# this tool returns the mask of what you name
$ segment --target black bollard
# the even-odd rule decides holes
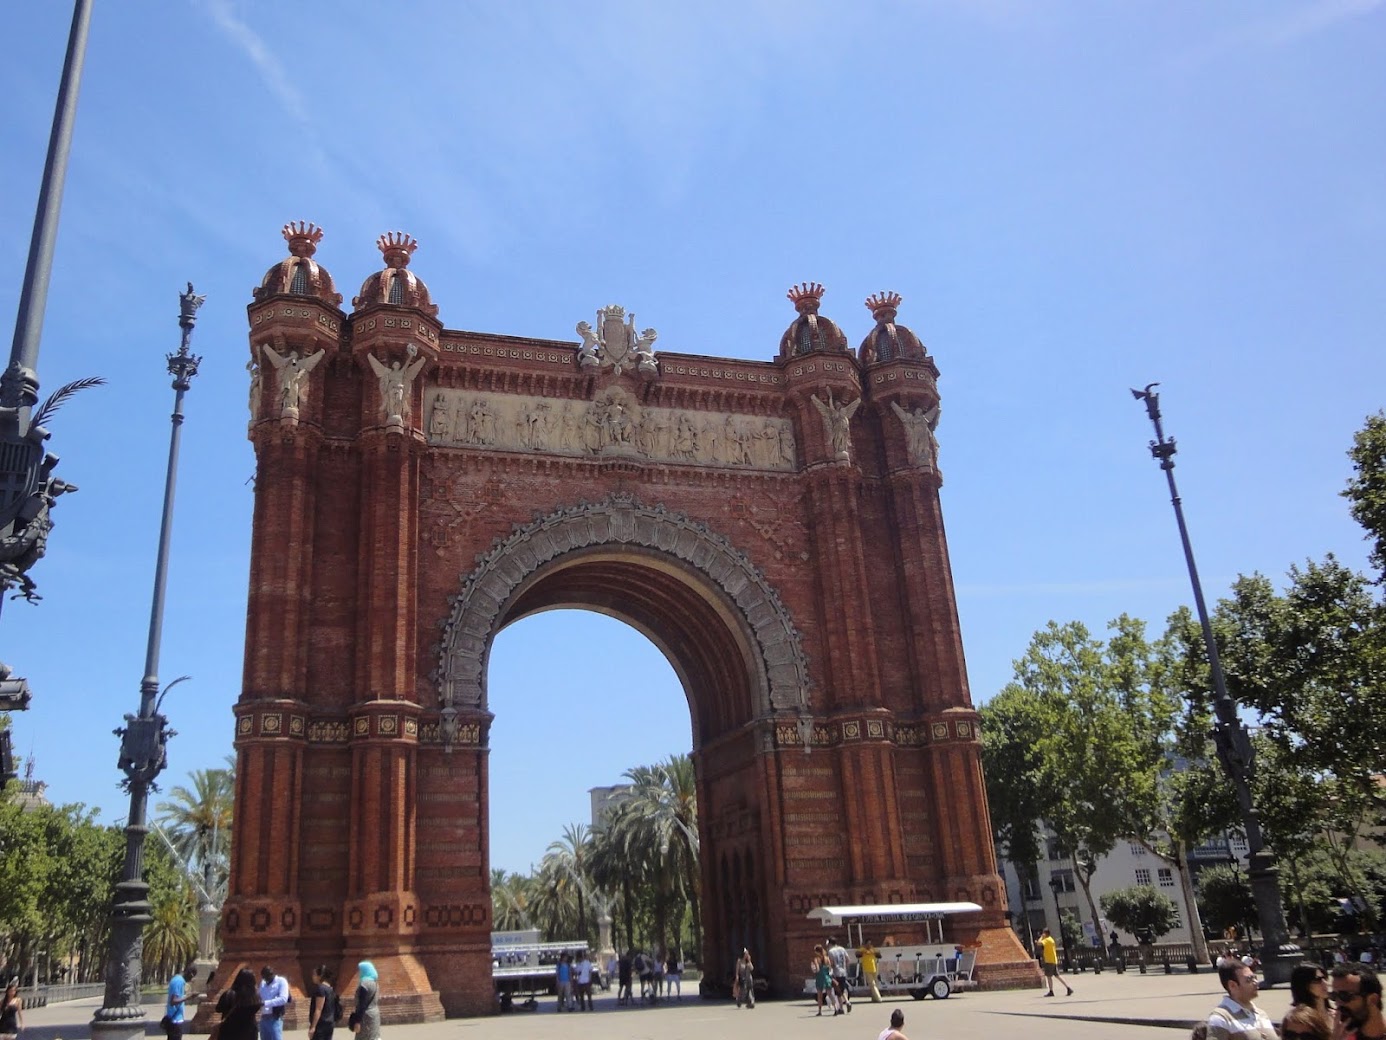
[[[1172,968],[1167,953],[1162,959],[1165,974],[1169,975],[1172,974]]]
[[[1191,954],[1186,957],[1186,963],[1190,974],[1198,974],[1198,965],[1194,956]]]

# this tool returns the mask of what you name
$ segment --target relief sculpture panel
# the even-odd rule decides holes
[[[428,394],[427,442],[440,447],[470,447],[588,457],[628,456],[652,461],[786,471],[794,471],[796,454],[790,419],[644,406],[620,387],[611,387],[589,402],[438,388]]]

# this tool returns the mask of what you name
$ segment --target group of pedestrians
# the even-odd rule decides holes
[[[1383,1015],[1383,986],[1372,967],[1359,962],[1338,963],[1330,970],[1312,962],[1299,963],[1290,973],[1291,1005],[1278,1030],[1266,1012],[1254,1003],[1260,988],[1253,968],[1235,959],[1218,967],[1219,979],[1226,994],[1207,1019],[1194,1030],[1193,1040],[1282,1040],[1383,1040],[1386,1036],[1386,1019]]]
[[[215,1008],[220,1017],[217,1032],[217,1040],[283,1040],[283,1020],[293,1000],[287,980],[267,964],[261,970],[258,982],[252,970],[241,968],[228,989],[219,996]],[[332,972],[324,965],[313,969],[308,1021],[310,1040],[330,1040],[344,1012],[342,1001],[335,990]],[[370,960],[358,963],[358,982],[353,1010],[346,1023],[359,1040],[380,1040],[379,975]],[[181,1009],[186,999],[185,988],[195,971],[174,976],[169,987],[169,1019],[175,1006],[180,1009],[177,1037],[169,1031],[169,1040],[181,1038]],[[174,996],[184,997],[175,1005]]]
[[[817,944],[809,967],[813,974],[818,1008],[817,1015],[821,1018],[825,1005],[831,1009],[834,1017],[852,1011],[850,986],[848,980],[848,957],[846,949],[839,944],[835,938],[830,938],[826,947]]]
[[[557,1011],[593,1010],[592,988],[595,969],[588,951],[584,948],[575,960],[572,954],[566,952],[562,953],[555,967],[555,979],[557,999]]]
[[[655,1004],[661,997],[681,1000],[681,981],[683,966],[677,950],[671,949],[659,954],[636,950],[628,950],[621,955],[617,963],[618,989],[617,1006],[627,1006],[635,1003],[637,999],[633,990],[635,982],[639,982],[639,1002]]]

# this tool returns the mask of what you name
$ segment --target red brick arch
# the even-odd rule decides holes
[[[992,982],[1030,977],[1034,968],[1005,924],[943,527],[935,439],[938,370],[915,339],[882,325],[899,350],[850,351],[843,333],[814,309],[816,287],[799,287],[800,317],[771,362],[650,352],[653,333],[607,307],[580,344],[445,329],[421,280],[392,304],[372,275],[346,315],[324,269],[316,281],[276,277],[276,265],[250,305],[251,437],[257,460],[244,683],[235,711],[236,818],[220,977],[243,965],[276,964],[300,987],[313,964],[328,963],[350,987],[356,960],[370,958],[380,970],[387,1022],[491,1012],[487,655],[496,632],[515,620],[552,607],[579,606],[621,617],[655,641],[681,677],[691,709],[700,816],[705,975],[721,980],[744,945],[778,992],[796,992],[808,952],[823,933],[804,913],[822,902],[905,902],[945,892],[984,905],[954,936],[981,944],[980,969]],[[405,265],[412,245],[391,241],[390,264]],[[290,246],[309,256],[317,239],[299,233]]]

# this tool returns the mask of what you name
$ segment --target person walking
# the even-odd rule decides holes
[[[568,953],[564,952],[560,956],[555,968],[555,985],[557,997],[557,1012],[572,1010],[572,967]]]
[[[262,1005],[260,1010],[259,1029],[260,1040],[283,1040],[283,1019],[290,997],[290,993],[287,980],[277,975],[271,966],[267,965],[261,969],[261,982],[258,993]]]
[[[868,941],[857,952],[865,983],[873,1003],[881,1003],[882,999],[878,986],[879,957],[872,943]]]
[[[618,991],[618,1006],[625,1006],[633,1003],[632,982],[633,972],[631,952],[628,948],[620,957],[617,963]]]
[[[831,976],[831,966],[826,953],[821,945],[816,945],[814,949],[814,956],[811,962],[811,970],[814,976],[816,996],[818,1008],[817,1017],[821,1017],[826,1002],[836,1015],[838,1011],[831,989],[832,985]]]
[[[349,1021],[352,1031],[357,1034],[357,1040],[380,1040],[379,978],[377,970],[371,961],[363,961],[358,964],[358,984],[355,997],[355,1006]]]
[[[839,1006],[834,1014],[851,1013],[851,1005],[850,988],[847,976],[847,951],[837,942],[836,938],[830,938],[828,942],[827,954],[830,962],[834,992],[839,1002]]]
[[[189,965],[184,971],[175,973],[168,983],[166,1012],[161,1022],[168,1040],[182,1040],[185,1017],[184,1012],[187,985],[197,974],[196,967]]]
[[[592,977],[593,965],[588,951],[583,949],[576,967],[576,990],[577,1010],[593,1011],[592,994]]]
[[[222,993],[218,999],[215,1009],[221,1016],[217,1032],[218,1040],[257,1040],[258,1022],[262,1005],[254,973],[249,968],[241,968],[235,977],[230,988]]]
[[[681,985],[682,963],[678,956],[678,950],[672,950],[668,956],[665,968],[666,996],[671,992],[675,995],[675,998],[681,1000]]]
[[[1337,1007],[1339,1019],[1343,1029],[1343,1040],[1380,1040],[1386,1036],[1386,1020],[1383,1016],[1383,988],[1380,979],[1372,969],[1361,963],[1345,963],[1332,969],[1332,986],[1330,997]]]
[[[0,1040],[17,1040],[19,1033],[23,1030],[22,999],[19,995],[19,985],[17,980],[10,982],[6,987],[3,1002],[0,1006]]]
[[[736,965],[736,977],[737,1007],[739,1008],[744,1000],[748,1008],[753,1009],[755,1005],[754,966],[748,948],[743,948],[743,952]]]
[[[313,986],[310,1002],[309,1024],[310,1040],[331,1040],[335,1028],[337,1003],[330,970],[323,964],[313,968],[312,976]]]
[[[902,1031],[904,1023],[904,1016],[902,1010],[898,1008],[893,1010],[890,1019],[890,1025],[878,1035],[878,1040],[909,1040]]]
[[[1074,990],[1058,972],[1058,964],[1056,943],[1049,929],[1043,928],[1038,943],[1040,950],[1040,959],[1047,989],[1045,996],[1050,997],[1054,996],[1054,983],[1056,979],[1065,986],[1066,995],[1072,996]]]
[[[1258,991],[1257,981],[1251,968],[1240,963],[1232,963],[1218,969],[1219,978],[1226,994],[1207,1019],[1207,1040],[1278,1040],[1274,1025],[1267,1014],[1253,1003]]]

